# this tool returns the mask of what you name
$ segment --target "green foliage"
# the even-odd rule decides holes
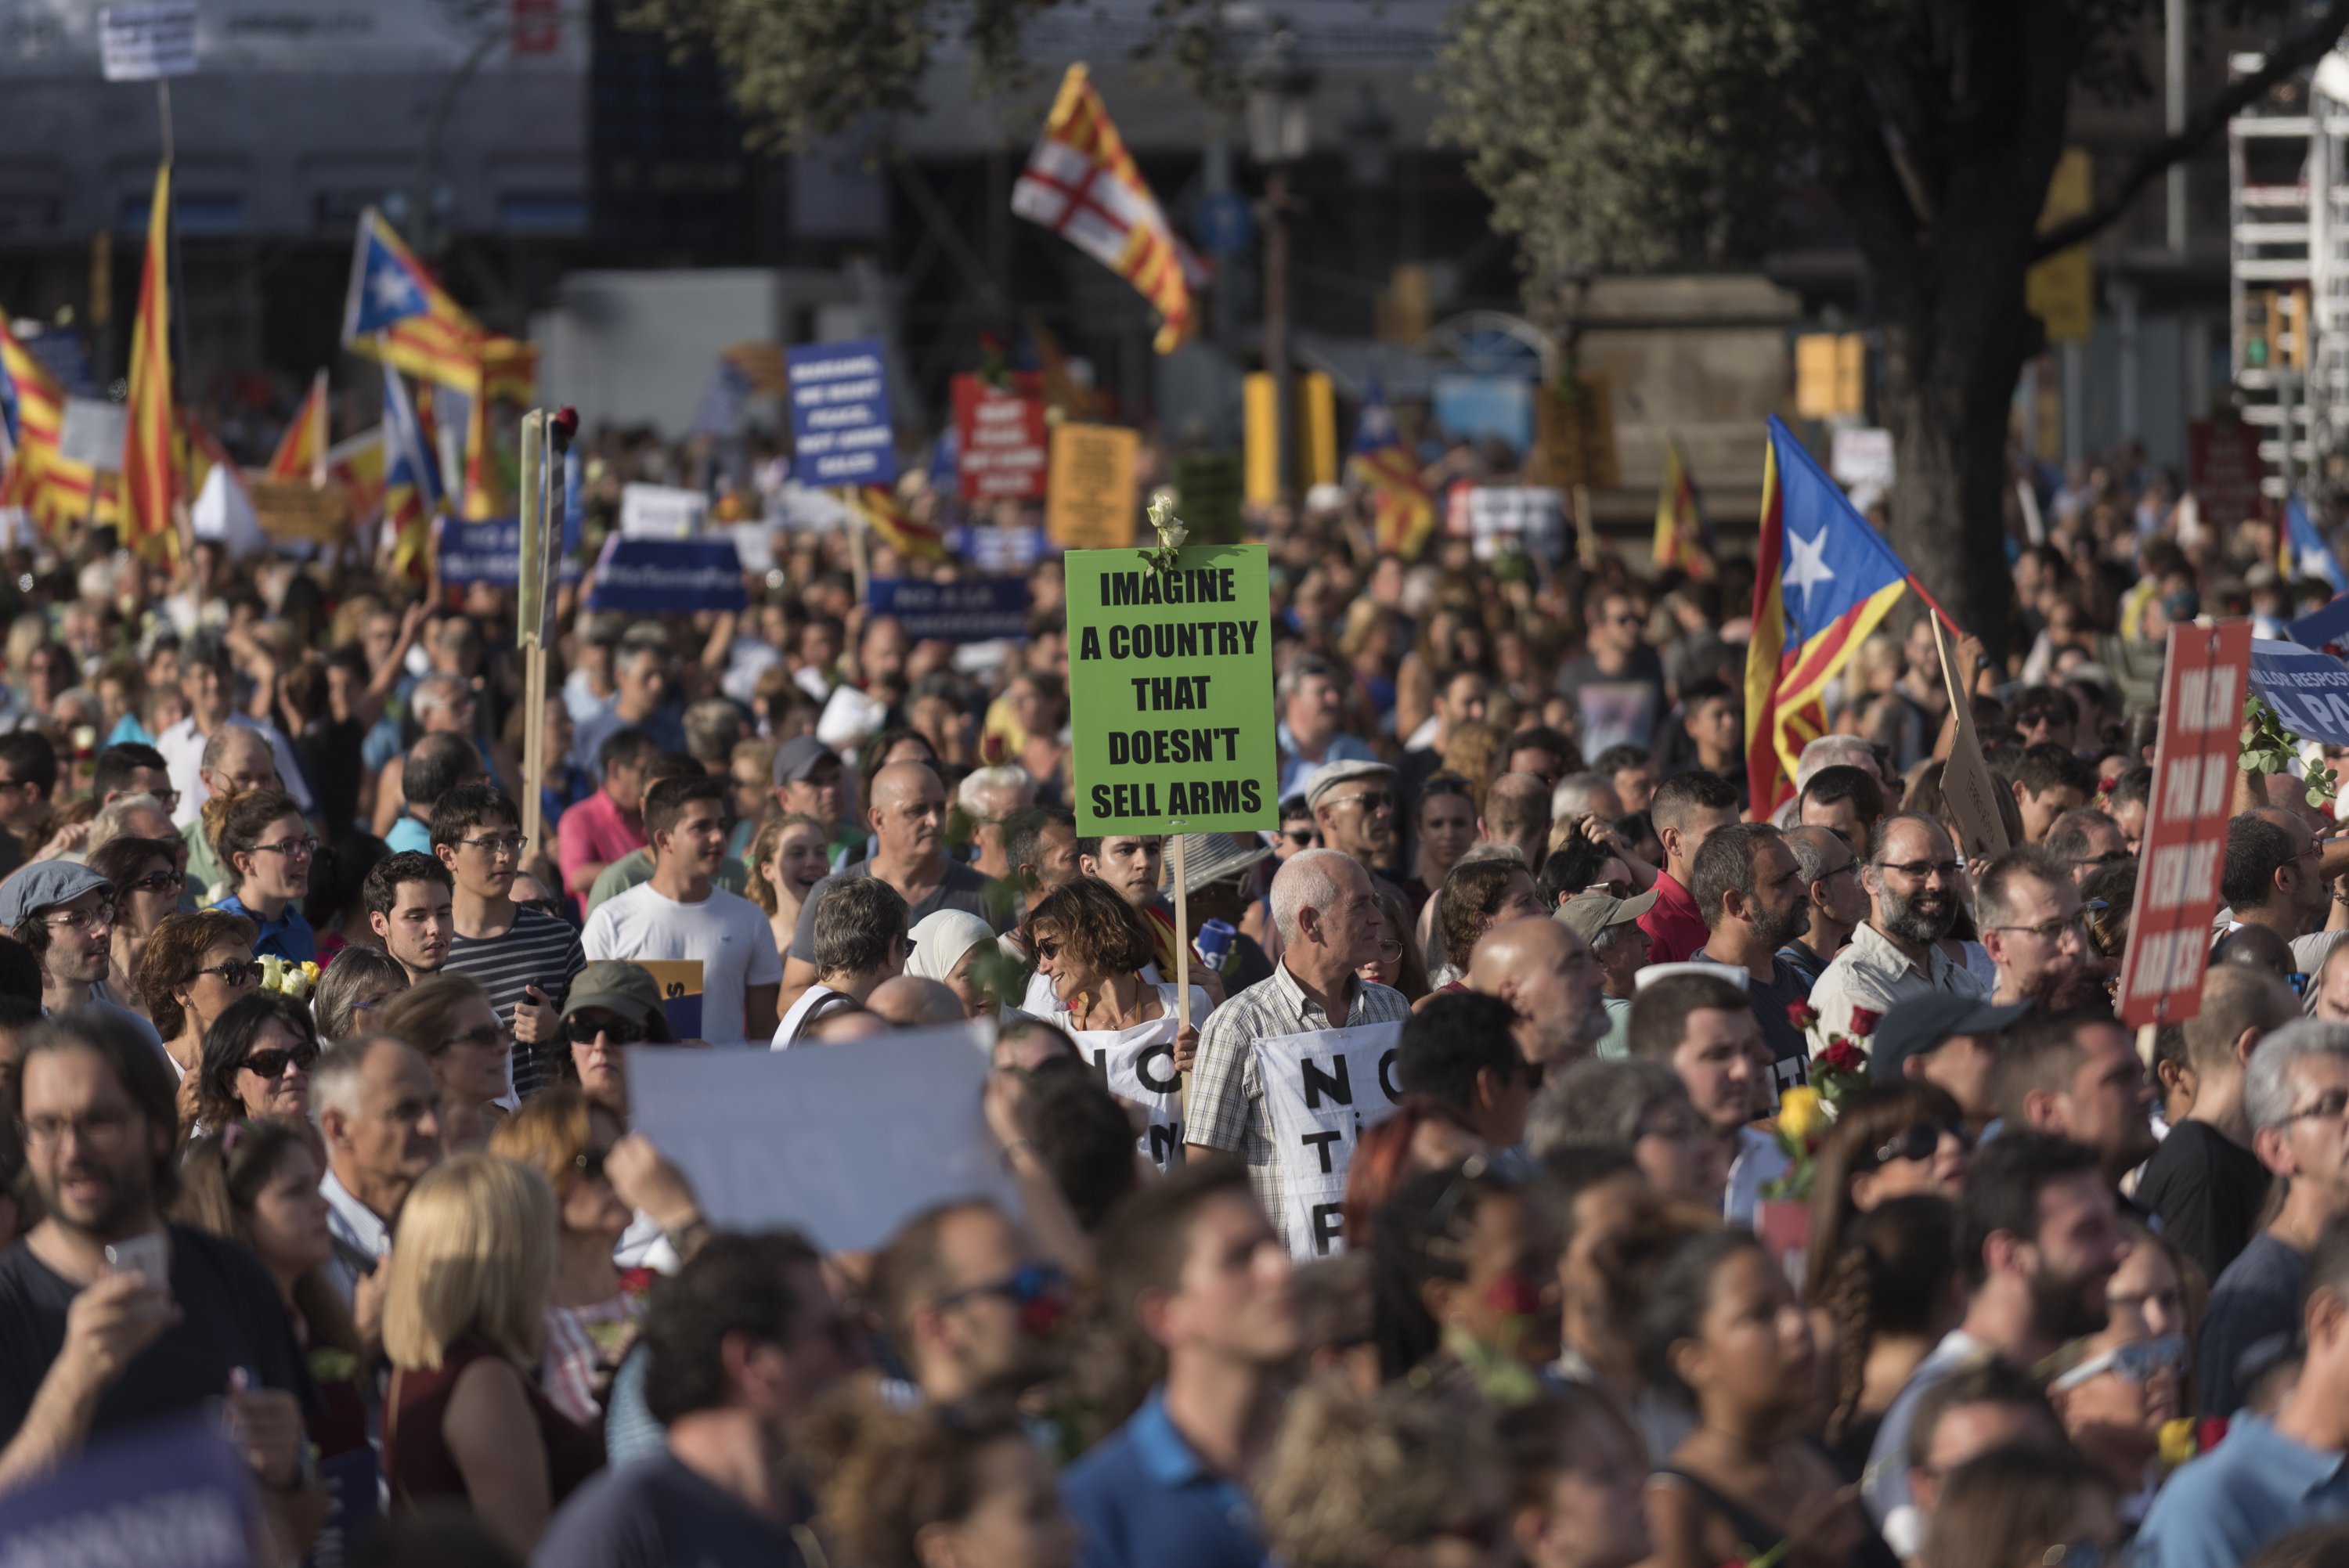
[[[2263,775],[2289,771],[2296,758],[2301,737],[2283,726],[2274,710],[2262,698],[2253,696],[2247,698],[2245,718],[2250,733],[2242,747],[2239,764],[2244,771]],[[2334,769],[2320,760],[2307,766],[2305,777],[2307,805],[2320,807],[2338,795],[2338,777]]]

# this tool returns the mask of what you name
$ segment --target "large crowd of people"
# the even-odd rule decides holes
[[[157,1421],[204,1412],[250,1473],[258,1562],[295,1563],[347,1517],[353,1563],[890,1568],[2091,1568],[2122,1555],[2158,1568],[2349,1562],[2349,838],[2296,776],[2240,772],[2199,1011],[2140,1037],[2114,1015],[2148,810],[2165,634],[2195,619],[2287,617],[2329,593],[2277,577],[2271,525],[2185,528],[2160,481],[2101,469],[2053,488],[2042,542],[2016,546],[2009,622],[1961,645],[1959,675],[2010,848],[1973,856],[1940,781],[1958,728],[1928,624],[1872,635],[1842,672],[1783,805],[1752,798],[1740,701],[1751,566],[1657,577],[1617,556],[1489,564],[1454,538],[1397,560],[1342,496],[1269,513],[1278,825],[1184,841],[1079,832],[1060,559],[1032,560],[1027,636],[956,647],[861,605],[854,570],[954,577],[967,569],[784,530],[742,613],[618,616],[563,597],[544,708],[529,710],[505,593],[398,586],[348,564],[231,559],[202,541],[169,573],[85,540],[9,560],[0,811],[0,1495]],[[628,1049],[803,1051],[950,1027],[986,1046],[984,1121],[1019,1206],[972,1194],[909,1215],[871,1252],[713,1225],[678,1161],[632,1124]],[[1300,1235],[1257,1042],[1348,1027],[1392,1031],[1392,1112],[1341,1139],[1343,1222]],[[1130,1083],[1099,1064],[1138,1044],[1164,1066]]]

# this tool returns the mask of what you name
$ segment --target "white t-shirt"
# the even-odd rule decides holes
[[[780,984],[783,969],[766,915],[747,899],[715,887],[699,903],[685,903],[664,896],[648,882],[604,902],[589,917],[581,942],[587,959],[698,960],[703,965],[702,1035],[712,1046],[745,1046],[745,992],[750,986]]]

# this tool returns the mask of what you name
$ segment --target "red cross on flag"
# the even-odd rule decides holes
[[[1070,65],[1040,138],[1014,189],[1010,205],[1017,215],[1052,230],[1128,281],[1162,315],[1154,347],[1162,354],[1172,352],[1194,329],[1192,299],[1183,248],[1132,158],[1082,63]]]
[[[2234,619],[2211,626],[2176,624],[2169,630],[2152,795],[2142,841],[2143,858],[2133,905],[2121,984],[2119,1018],[2130,1026],[2181,1022],[2198,1014],[2218,903],[2251,651],[2251,623]]]

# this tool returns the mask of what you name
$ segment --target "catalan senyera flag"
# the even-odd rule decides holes
[[[0,504],[23,506],[44,532],[54,535],[70,522],[89,516],[98,476],[87,465],[64,459],[60,449],[66,393],[48,368],[13,335],[4,313],[0,313],[0,375],[14,391],[14,454],[0,479]]]
[[[2349,591],[2349,577],[2312,519],[2302,498],[2295,495],[2287,500],[2279,549],[2279,570],[2286,579],[2314,578],[2329,583],[2336,596]]]
[[[1395,554],[1406,562],[1417,560],[1438,519],[1435,503],[1425,486],[1418,462],[1403,442],[1377,380],[1368,385],[1350,458],[1350,469],[1365,488],[1371,500],[1380,552]]]
[[[875,485],[857,487],[848,492],[851,502],[881,541],[901,555],[912,560],[944,560],[950,554],[942,533],[933,525],[917,520],[890,486]]]
[[[1195,323],[1184,250],[1129,152],[1081,62],[1070,65],[1042,132],[1011,195],[1014,213],[1053,231],[1128,281],[1162,315],[1155,343],[1158,353],[1170,353],[1194,332]]]
[[[132,338],[124,454],[120,470],[125,544],[147,555],[168,550],[175,534],[173,507],[183,492],[184,477],[172,392],[171,305],[169,284],[170,164],[158,168]]]
[[[1756,565],[1757,578],[1746,676],[1746,727],[1751,810],[1764,819],[1794,793],[1794,778],[1802,748],[1827,729],[1820,693],[1909,586],[1910,575],[1902,562],[1785,426],[1773,415],[1769,421]]]
[[[305,480],[316,485],[325,483],[330,438],[327,373],[323,368],[316,373],[310,388],[287,426],[267,466],[266,477],[278,480]]]
[[[1711,581],[1717,577],[1713,531],[1678,438],[1670,438],[1667,445],[1665,468],[1660,489],[1652,548],[1652,562],[1661,568],[1678,568],[1695,580]]]

